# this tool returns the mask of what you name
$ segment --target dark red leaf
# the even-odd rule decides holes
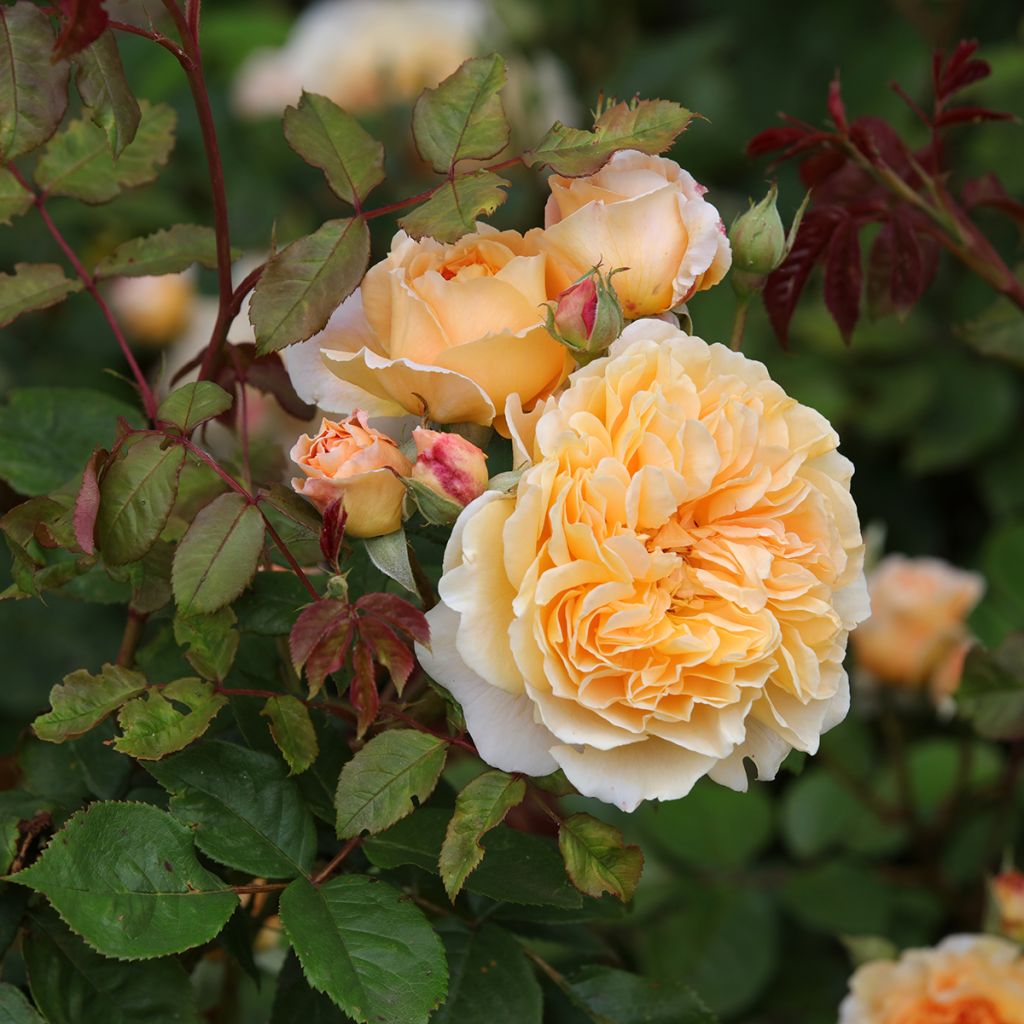
[[[346,617],[338,620],[317,645],[306,662],[305,667],[311,695],[317,694],[323,686],[327,676],[338,671],[343,667],[354,636],[354,626],[352,618]]]
[[[395,687],[400,696],[415,666],[415,658],[407,646],[391,628],[379,619],[364,618],[359,621],[359,630],[362,641],[371,651],[375,660],[386,668]]]
[[[405,633],[419,643],[428,646],[430,641],[429,625],[424,614],[411,603],[396,595],[381,593],[372,593],[360,597],[356,603],[356,607],[361,613],[381,620]]]
[[[762,156],[780,149],[786,149],[800,142],[808,136],[808,130],[802,127],[791,125],[770,128],[762,131],[749,140],[746,149],[746,156],[751,157]]]
[[[918,177],[912,166],[910,150],[890,125],[879,117],[865,116],[856,119],[850,129],[851,139],[860,152],[876,167],[887,167],[909,183],[918,184]]]
[[[943,53],[937,52],[933,57],[933,86],[937,102],[941,106],[952,94],[965,88],[969,85],[988,76],[992,72],[990,67],[986,61],[970,59],[979,46],[976,40],[961,40],[947,62],[943,63]]]
[[[357,642],[353,650],[352,663],[352,676],[349,694],[349,698],[357,717],[357,739],[362,737],[366,730],[378,716],[380,702],[376,684],[375,672],[371,653],[364,644]]]
[[[323,514],[323,523],[319,537],[320,549],[326,561],[332,565],[336,565],[340,548],[344,535],[347,514],[344,509],[342,499],[338,497],[328,505]]]
[[[897,210],[891,221],[893,236],[891,278],[891,296],[894,308],[901,313],[908,311],[919,301],[925,286],[925,270],[923,253],[917,233],[908,218]]]
[[[58,0],[61,16],[60,31],[54,45],[54,61],[70,58],[94,42],[106,29],[108,22],[108,16],[102,5],[102,0]]]
[[[824,298],[827,307],[835,320],[844,339],[847,343],[858,320],[862,283],[861,253],[859,239],[859,224],[848,217],[839,222],[832,234],[825,257]]]
[[[841,150],[833,149],[824,149],[801,162],[799,169],[801,181],[808,190],[816,187],[843,167],[847,162],[847,157]]]
[[[76,541],[85,554],[90,555],[95,554],[94,528],[100,505],[100,492],[98,475],[110,454],[104,449],[96,448],[86,465],[81,485],[76,498],[73,515],[73,525]]]
[[[763,300],[771,323],[782,345],[787,347],[789,325],[798,300],[813,268],[829,241],[843,211],[833,208],[811,209],[803,218],[792,249],[784,262],[768,277],[763,294]]]
[[[844,133],[849,129],[844,105],[841,94],[840,80],[838,72],[830,84],[827,103],[828,113],[839,131]]]
[[[969,210],[981,206],[989,206],[999,210],[1013,219],[1024,230],[1024,204],[1012,198],[1005,190],[997,175],[991,172],[980,178],[967,181],[963,186],[962,195],[964,204]]]
[[[963,106],[945,110],[935,118],[935,126],[941,128],[956,124],[969,123],[980,123],[990,121],[1003,121],[1014,120],[1014,114],[996,111],[986,108],[974,106]]]
[[[347,602],[327,599],[308,605],[300,614],[289,636],[289,647],[293,665],[298,673],[305,669],[312,694],[317,693],[322,686],[327,675],[341,668],[351,641],[353,628],[351,609]]]

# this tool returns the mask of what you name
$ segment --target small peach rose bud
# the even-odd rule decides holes
[[[418,427],[412,432],[418,455],[411,473],[411,480],[458,507],[459,511],[486,490],[488,479],[485,453],[470,441],[458,434],[431,430]]]
[[[777,187],[773,182],[767,194],[757,205],[751,203],[750,208],[733,223],[729,236],[733,255],[733,269],[731,277],[734,289],[741,298],[747,298],[760,293],[763,289],[767,276],[779,266],[786,254],[786,233],[776,207]]]
[[[548,331],[571,350],[579,363],[584,364],[603,354],[611,343],[617,339],[623,330],[624,320],[620,302],[610,280],[617,271],[604,275],[596,267],[558,295],[553,309],[548,307]]]
[[[1024,873],[1014,870],[1006,870],[992,880],[992,892],[999,929],[1003,935],[1018,943],[1024,942]]]
[[[110,285],[109,298],[111,306],[133,341],[149,346],[161,347],[178,338],[188,326],[194,312],[196,296],[195,273],[189,270],[184,272],[155,276],[123,277],[115,279]]]

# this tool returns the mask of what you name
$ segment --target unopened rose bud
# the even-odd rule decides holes
[[[571,350],[578,361],[584,364],[603,354],[622,332],[624,324],[622,308],[610,279],[616,271],[603,276],[597,267],[558,295],[553,309],[548,307],[548,331]]]
[[[998,926],[1003,935],[1018,943],[1024,942],[1024,873],[1014,870],[1006,870],[992,880],[992,893],[995,905]]]
[[[461,508],[470,503],[486,489],[488,480],[485,452],[457,433],[436,431],[418,427],[412,432],[417,451],[417,459],[412,469],[411,480]]]
[[[750,208],[734,222],[729,235],[733,256],[733,267],[731,277],[734,289],[742,299],[761,293],[768,275],[780,265],[786,254],[786,233],[776,207],[777,187],[773,182],[765,198],[756,204],[751,203]]]

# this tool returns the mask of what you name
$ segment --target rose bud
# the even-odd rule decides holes
[[[569,348],[579,363],[584,364],[605,353],[610,344],[619,337],[625,325],[620,303],[611,282],[614,271],[605,276],[596,267],[557,296],[554,308],[548,307],[548,331]]]
[[[1006,870],[992,880],[991,890],[997,917],[996,923],[1001,933],[1011,940],[1020,943],[1024,942],[1024,874],[1015,870]]]
[[[418,455],[411,473],[411,480],[456,506],[456,513],[484,492],[488,484],[487,456],[481,449],[459,434],[431,430],[418,427],[412,432]]]
[[[749,210],[734,221],[729,235],[733,256],[733,271],[731,277],[734,290],[742,299],[758,294],[763,290],[767,276],[779,266],[785,257],[787,249],[786,233],[776,207],[777,187],[773,182],[767,194],[757,205],[751,203]]]
[[[109,294],[110,305],[133,341],[149,346],[161,347],[177,339],[188,327],[195,311],[196,301],[195,272],[191,269],[183,272],[155,276],[123,277],[115,279],[111,284]]]
[[[366,412],[358,410],[339,423],[323,418],[319,432],[315,437],[301,436],[289,454],[307,477],[292,479],[293,489],[311,501],[322,511],[334,500],[340,497],[347,515],[346,532],[355,537],[374,537],[394,532],[401,527],[405,488],[402,479],[412,471],[412,464],[391,438],[368,425]]]

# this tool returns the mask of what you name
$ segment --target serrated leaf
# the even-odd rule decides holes
[[[291,148],[308,163],[323,171],[331,188],[338,197],[358,207],[370,192],[384,180],[384,147],[364,130],[356,120],[327,97],[304,91],[298,105],[285,110],[283,122],[284,134]]]
[[[73,121],[47,144],[36,166],[35,181],[49,195],[65,195],[92,204],[107,203],[125,189],[140,186],[155,179],[159,169],[167,160],[173,147],[176,113],[164,103],[153,106],[142,102],[142,119],[134,139],[115,160],[111,154],[106,135],[93,123],[81,119]]]
[[[448,744],[443,740],[422,732],[402,729],[389,731],[373,738],[345,765],[339,779],[335,802],[338,836],[349,839],[364,832],[374,834],[389,827],[415,809],[414,799],[421,804],[433,792],[444,766]]]
[[[32,3],[24,1],[0,7],[0,160],[12,160],[29,152],[47,140],[56,129],[66,111],[69,67],[66,61],[53,61],[54,36],[48,17]]]
[[[305,1024],[351,1024],[351,1018],[344,1014],[329,997],[313,989],[306,980],[293,949],[286,956],[283,967],[278,975],[270,1024],[293,1024],[298,1020]]]
[[[237,620],[232,608],[224,607],[215,612],[186,615],[180,612],[174,618],[174,638],[179,646],[189,648],[185,656],[194,669],[205,679],[220,681],[226,677],[234,661],[241,638],[234,627]]]
[[[232,407],[233,396],[212,381],[195,381],[183,385],[172,392],[161,402],[157,412],[157,420],[172,424],[185,434],[189,434],[200,424],[219,415]]]
[[[658,154],[669,148],[678,136],[685,130],[693,116],[690,111],[671,101],[659,100],[643,100],[635,103],[619,103],[607,109],[597,118],[593,131],[572,128],[558,122],[548,131],[537,146],[523,154],[523,162],[532,167],[549,167],[558,174],[573,177],[596,173],[618,149],[635,149],[645,153]]]
[[[311,987],[326,994],[359,1024],[424,1024],[446,994],[447,970],[442,944],[422,912],[388,884],[364,876],[344,875],[315,888],[307,879],[297,879],[281,894],[280,917]]]
[[[33,204],[33,193],[22,185],[9,170],[0,167],[0,224],[10,224],[12,218],[25,213]]]
[[[0,983],[0,1024],[44,1024],[43,1019],[19,989],[9,983]]]
[[[499,54],[469,59],[435,88],[425,90],[416,103],[413,114],[413,134],[420,154],[437,172],[446,173],[461,159],[486,159],[494,156],[508,144],[510,131],[499,93],[506,80],[505,61]]]
[[[268,261],[250,301],[250,320],[255,331],[258,350],[262,354],[275,351],[297,342],[306,340],[323,328],[334,311],[360,282],[369,258],[369,231],[361,218],[328,221],[312,234],[299,239],[276,254]]]
[[[147,685],[144,675],[116,665],[107,664],[97,676],[83,669],[72,672],[51,689],[49,697],[51,710],[35,719],[32,725],[33,730],[40,739],[48,742],[59,743],[87,732],[127,701],[143,692]]]
[[[152,1024],[159,1021],[168,1024],[200,1024],[200,1018],[186,971],[176,958],[166,958],[130,964],[103,958],[69,931],[52,913],[32,912],[23,950],[33,996],[50,1024]]]
[[[319,752],[317,737],[308,709],[302,701],[290,694],[268,698],[260,714],[268,719],[271,735],[289,766],[290,774],[301,774],[314,762]]]
[[[150,235],[124,242],[95,266],[94,277],[103,278],[118,276],[156,276],[184,271],[194,263],[216,270],[217,262],[215,231],[208,227],[190,224],[178,224]]]
[[[625,845],[621,832],[616,828],[585,813],[576,813],[562,821],[559,830],[559,847],[565,862],[566,870],[574,885],[587,895],[598,898],[606,891],[624,902],[631,901],[643,869],[644,857],[639,846]]]
[[[400,219],[399,223],[412,238],[432,237],[443,242],[453,242],[465,234],[475,230],[477,217],[490,214],[506,200],[507,181],[490,171],[481,170],[469,174],[459,175],[443,184],[428,200]]]
[[[216,692],[212,684],[193,677],[186,677],[173,681],[161,689],[150,688],[146,695],[126,703],[119,711],[118,722],[123,734],[114,740],[113,746],[118,751],[141,760],[156,760],[182,749],[204,734],[214,718],[227,703],[227,698]],[[178,703],[189,709],[184,712],[178,709]]]
[[[364,544],[371,561],[384,574],[397,582],[410,592],[417,593],[416,584],[409,559],[407,539],[404,530],[401,529],[390,534],[365,539]]]
[[[310,871],[317,848],[313,817],[302,799],[296,783],[287,777],[283,765],[273,756],[213,739],[146,768],[172,796],[170,808],[173,814],[192,828],[198,848],[220,863],[263,878],[292,878]]]
[[[76,55],[76,84],[84,106],[90,118],[104,133],[113,156],[117,157],[134,140],[141,121],[141,109],[126,79],[115,36],[112,30],[106,30],[92,43]]]
[[[66,277],[62,268],[55,264],[39,264],[17,263],[13,274],[0,274],[0,327],[8,325],[24,313],[50,307],[60,302],[70,294],[82,290],[82,285],[80,281]]]
[[[172,574],[172,584],[175,600],[180,610],[187,613],[212,612],[232,601],[241,594],[255,573],[264,540],[264,522],[259,510],[238,493],[230,492],[219,496],[199,512],[175,552]]]
[[[588,966],[569,978],[572,997],[591,1017],[595,1024],[718,1024],[717,1018],[688,985],[675,981],[653,981],[618,969],[600,966]]]
[[[237,896],[196,860],[190,831],[164,811],[147,804],[100,802],[75,815],[51,841],[36,862],[10,879],[45,895],[67,924],[103,955],[126,960],[145,959],[175,953],[208,942],[222,928],[238,904]]]
[[[167,522],[175,501],[180,473],[185,460],[185,450],[175,444],[163,448],[164,438],[146,435],[126,444],[115,460],[108,465],[100,485],[101,499],[96,525],[96,540],[106,563],[115,566],[140,560],[155,543]]]
[[[484,835],[503,821],[509,810],[524,800],[526,789],[524,780],[514,778],[501,771],[486,771],[467,785],[458,795],[454,813],[448,825],[439,858],[439,869],[446,891],[453,903],[467,878],[484,858],[484,850],[480,842]]]

